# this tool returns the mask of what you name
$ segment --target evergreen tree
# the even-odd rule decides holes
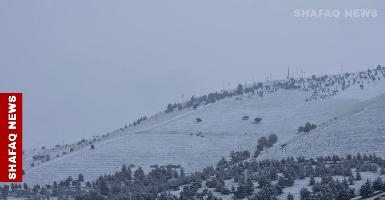
[[[168,113],[173,111],[173,105],[170,103],[169,103],[165,112]]]
[[[259,138],[258,141],[258,145],[261,145],[263,147],[271,147],[271,143],[269,141],[266,137],[263,136]]]
[[[78,176],[78,180],[79,182],[83,182],[84,180],[84,175],[80,173]]]
[[[309,200],[311,199],[311,195],[310,190],[309,192],[306,188],[302,188],[300,192],[300,199],[303,200]]]
[[[303,126],[299,126],[298,131],[299,132],[304,132],[304,127]]]
[[[383,182],[381,178],[379,176],[373,183],[373,189],[376,191],[381,191],[383,188]]]
[[[271,185],[271,181],[267,175],[262,175],[264,176],[259,177],[258,182],[258,187],[263,188],[261,187],[269,186]]]
[[[243,93],[243,86],[240,84],[238,84],[236,92],[237,95],[242,95]]]
[[[132,174],[131,167],[132,166],[128,167],[125,165],[123,165],[122,168],[122,173],[124,177],[128,180],[132,180]]]
[[[315,184],[315,180],[314,176],[312,176],[310,177],[309,186],[313,186]]]
[[[235,193],[236,189],[235,190],[234,184],[231,188],[231,193]]]
[[[234,196],[239,199],[245,198],[246,197],[252,194],[254,190],[253,185],[251,179],[248,179],[242,183],[238,186],[236,191],[234,192]]]
[[[257,158],[260,154],[260,150],[256,149],[258,150],[255,150],[253,157],[253,158]]]
[[[356,180],[361,180],[361,176],[360,172],[356,172]]]
[[[289,194],[287,196],[287,200],[294,200],[294,196],[289,192]]]
[[[274,134],[269,135],[269,139],[268,137],[269,142],[272,146],[274,144],[278,141],[278,137]]]
[[[109,188],[106,181],[103,179],[101,179],[100,182],[99,191],[100,189],[100,194],[105,195],[105,196],[109,194]]]
[[[371,182],[368,180],[364,183],[365,184],[361,186],[360,190],[360,194],[362,198],[367,198],[371,196],[374,192]]]
[[[264,147],[262,144],[259,144],[255,147],[257,147],[257,151],[259,152],[263,151]]]
[[[354,185],[354,177],[353,176],[349,176],[348,182],[349,180],[349,185]]]
[[[134,173],[134,181],[139,182],[144,182],[145,178],[145,175],[143,170],[140,166]]]
[[[247,196],[252,195],[254,191],[254,187],[251,179],[247,179],[245,185],[245,193]]]
[[[311,131],[312,127],[312,126],[308,121],[305,125],[304,130],[305,133],[309,133]]]

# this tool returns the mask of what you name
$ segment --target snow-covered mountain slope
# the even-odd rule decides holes
[[[26,167],[25,181],[30,184],[44,184],[63,179],[69,176],[75,177],[80,173],[84,174],[86,179],[94,179],[98,176],[109,173],[113,173],[124,164],[140,165],[147,168],[155,164],[180,164],[189,172],[195,171],[216,163],[222,156],[226,156],[231,150],[254,150],[259,137],[275,133],[278,137],[278,144],[262,152],[261,158],[303,155],[310,156],[364,152],[368,153],[373,152],[383,155],[385,136],[385,79],[367,82],[363,88],[359,85],[353,85],[337,93],[329,98],[321,98],[310,101],[305,100],[314,95],[314,91],[292,89],[280,90],[260,96],[248,94],[224,99],[215,103],[200,106],[196,109],[185,109],[168,113],[160,113],[144,121],[136,126],[132,126],[117,132],[105,139],[94,142],[95,149],[91,149],[89,144],[59,157],[32,167],[26,162]],[[308,121],[319,126],[308,134],[297,134],[297,128]],[[253,123],[255,117],[263,118],[260,123]],[[242,116],[249,116],[249,120],[242,120]],[[197,118],[201,118],[202,122],[196,122]],[[287,144],[285,148],[281,148],[281,144]]]
[[[296,136],[285,142],[286,146],[283,148],[278,145],[266,151],[261,157],[274,157],[274,158],[290,156],[298,156],[313,157],[321,155],[324,156],[337,154],[341,155],[358,152],[362,152],[367,154],[374,153],[381,156],[385,156],[385,94],[377,97],[367,100],[361,102],[349,111],[341,115],[336,119],[324,124],[307,134],[299,134]]]

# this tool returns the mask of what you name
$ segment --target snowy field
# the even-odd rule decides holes
[[[103,174],[116,172],[123,164],[129,165],[142,166],[146,169],[155,164],[181,164],[189,173],[214,164],[223,156],[228,155],[231,150],[254,150],[259,137],[275,133],[278,137],[278,143],[271,148],[262,152],[261,158],[303,155],[309,157],[320,155],[355,153],[376,153],[384,157],[385,141],[385,96],[381,96],[385,90],[385,81],[381,80],[367,85],[362,89],[355,85],[333,97],[309,102],[305,101],[311,94],[311,92],[296,90],[281,90],[275,93],[268,94],[263,97],[245,95],[235,98],[230,98],[200,107],[196,110],[185,110],[168,113],[160,113],[137,126],[126,129],[107,139],[95,143],[95,149],[83,148],[68,154],[33,167],[29,167],[30,161],[25,162],[26,170],[25,181],[30,184],[45,184],[71,176],[76,177],[80,172],[85,175],[86,180],[92,180]],[[297,128],[307,122],[316,123],[319,127],[306,135],[297,133]],[[256,116],[264,119],[258,124],[252,122]],[[250,120],[241,120],[242,116],[250,116]],[[200,123],[195,122],[196,118],[203,119]],[[287,144],[286,148],[281,148],[281,144]]]
[[[363,101],[352,110],[325,124],[312,131],[308,134],[299,134],[286,142],[286,147],[282,148],[278,145],[264,152],[261,158],[271,157],[276,158],[291,156],[296,156],[313,157],[321,155],[324,156],[335,154],[344,155],[351,153],[358,152],[369,154],[374,153],[380,156],[385,156],[385,113],[385,96],[380,96],[372,99]]]

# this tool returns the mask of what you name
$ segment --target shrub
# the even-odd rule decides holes
[[[299,126],[298,131],[298,132],[302,133],[300,132],[308,133],[312,130],[317,128],[317,125],[309,123],[308,121],[305,125],[306,126]]]
[[[278,141],[278,137],[274,134],[269,135],[269,139],[268,137],[269,142],[271,145],[276,143]]]
[[[262,120],[263,119],[258,117],[254,119],[254,122],[257,123],[261,122]]]
[[[248,120],[249,118],[249,116],[244,116],[243,115],[242,120]]]

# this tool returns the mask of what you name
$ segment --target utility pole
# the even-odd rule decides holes
[[[290,68],[288,66],[287,76],[287,80],[291,79],[290,78]]]

